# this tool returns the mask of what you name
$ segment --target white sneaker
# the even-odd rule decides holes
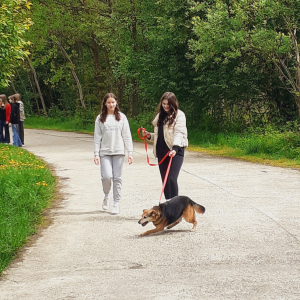
[[[119,214],[119,203],[114,203],[114,205],[113,205],[111,213],[114,214]]]
[[[104,197],[103,203],[102,206],[103,211],[104,210],[108,210],[109,208],[109,197]]]

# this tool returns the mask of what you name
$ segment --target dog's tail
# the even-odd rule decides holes
[[[204,214],[205,212],[205,207],[202,207],[204,206],[198,204],[194,202],[192,205],[196,212],[199,213]]]

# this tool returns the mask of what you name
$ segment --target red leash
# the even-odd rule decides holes
[[[141,137],[140,131],[145,132],[146,130],[142,127],[138,129],[137,132],[140,139],[144,140],[146,153],[147,155],[147,163],[151,166],[155,166],[159,165],[170,155],[171,151],[167,152],[167,153],[158,164],[150,164],[150,160],[148,154],[147,141],[147,136],[143,137],[142,135]],[[159,201],[160,204],[162,196],[162,195],[165,188],[166,183],[169,173],[171,165],[172,159],[174,157],[170,156],[170,160],[168,166],[163,183],[163,185]]]

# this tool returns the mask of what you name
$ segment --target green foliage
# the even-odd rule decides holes
[[[99,105],[104,95],[110,91],[117,95],[119,104],[123,112],[143,122],[144,117],[152,115],[162,94],[166,91],[174,91],[179,101],[180,107],[186,114],[188,124],[201,130],[241,132],[250,127],[262,127],[272,124],[279,126],[299,118],[300,100],[300,92],[297,81],[300,76],[300,65],[297,61],[298,37],[298,28],[300,12],[299,0],[257,0],[246,1],[208,0],[197,1],[187,0],[164,0],[76,1],[70,0],[58,1],[54,0],[44,1],[33,0],[31,17],[34,23],[26,34],[26,39],[31,40],[30,57],[36,72],[47,109],[66,116],[71,116],[81,111],[80,92],[81,89],[87,112],[93,111],[95,116],[99,111]],[[24,102],[30,113],[41,114],[40,100],[31,70],[26,61],[18,69],[14,81],[15,89],[22,94]],[[15,92],[12,86],[3,92],[11,93]]]
[[[36,232],[37,225],[41,222],[43,209],[49,206],[53,193],[55,185],[55,179],[45,163],[23,149],[0,144],[0,243],[0,274],[17,253],[20,248],[26,241],[28,237]]]
[[[194,59],[196,68],[203,74],[198,77],[199,85],[199,92],[205,100],[203,107],[206,112],[212,111],[218,116],[218,120],[223,123],[225,117],[232,121],[229,111],[238,110],[241,114],[235,114],[236,119],[233,123],[239,123],[243,127],[255,124],[261,127],[266,120],[269,122],[283,113],[280,108],[287,96],[290,109],[296,111],[294,103],[299,106],[299,101],[294,102],[295,96],[298,92],[293,81],[297,81],[298,67],[295,42],[298,36],[296,28],[299,23],[299,1],[280,1],[266,0],[240,1],[236,0],[232,1],[219,0],[217,1],[203,1],[201,5],[197,2],[193,2],[192,10],[197,14],[193,19],[195,38],[190,41],[190,57]],[[292,93],[276,100],[276,105],[273,104],[275,99],[272,89],[276,89],[280,85]],[[259,117],[264,113],[264,121]],[[297,114],[293,114],[294,119]]]
[[[87,122],[87,119],[76,118],[68,116],[61,115],[57,115],[53,117],[46,118],[42,116],[33,116],[26,119],[26,128],[49,129],[61,131],[73,131],[85,133],[93,133],[94,129],[94,123],[95,119],[89,119]]]
[[[205,132],[196,130],[189,130],[189,140],[191,145],[211,149],[220,149],[228,147],[235,149],[240,149],[239,156],[246,155],[276,160],[283,159],[287,159],[299,161],[300,147],[300,136],[298,133],[298,125],[296,122],[293,124],[289,123],[280,130],[272,126],[268,126],[265,128],[256,128],[240,134],[226,133],[219,133],[215,134],[208,131]]]
[[[26,0],[2,0],[0,6],[0,76],[0,87],[6,87],[9,83],[10,78],[14,75],[13,70],[28,53],[25,48],[29,43],[24,40],[24,34],[32,24],[31,19],[27,17],[29,12],[31,3]]]

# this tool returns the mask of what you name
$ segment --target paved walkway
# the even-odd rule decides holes
[[[102,197],[99,169],[93,163],[93,136],[81,134],[35,130],[26,130],[25,134],[27,150],[41,157],[54,166],[63,186],[64,197],[59,208],[52,210],[53,222],[33,245],[27,248],[23,256],[9,267],[0,280],[0,300],[113,299],[173,300],[182,299],[300,299],[300,172],[296,170],[272,167],[188,152],[179,178],[180,194],[188,196],[206,207],[206,214],[197,216],[198,227],[195,233],[189,231],[192,225],[184,221],[169,231],[146,237],[138,237],[140,233],[152,227],[152,223],[142,228],[137,222],[144,208],[150,208],[158,203],[161,187],[158,168],[147,166],[142,142],[135,144],[134,164],[130,166],[126,164],[123,179],[123,196],[120,215],[114,216],[101,210]]]

